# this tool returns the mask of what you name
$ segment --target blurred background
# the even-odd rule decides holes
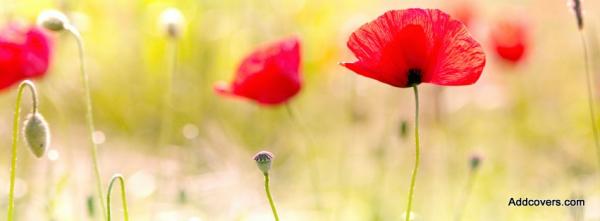
[[[32,25],[41,10],[52,8],[64,11],[81,32],[84,39],[97,130],[93,137],[98,146],[104,187],[115,172],[126,177],[131,219],[159,221],[250,220],[271,220],[272,216],[263,189],[263,177],[251,157],[260,150],[269,150],[276,155],[271,174],[272,192],[282,220],[402,220],[414,158],[414,100],[411,90],[396,88],[359,76],[340,66],[338,62],[355,60],[345,43],[354,30],[388,10],[412,7],[439,8],[461,19],[469,19],[468,28],[486,50],[487,64],[480,80],[473,86],[440,88],[432,85],[421,85],[421,132],[422,162],[417,181],[414,211],[418,220],[452,220],[463,203],[462,198],[469,192],[462,220],[600,220],[600,190],[599,167],[592,139],[585,86],[583,53],[575,18],[565,0],[448,1],[396,0],[235,0],[127,1],[105,0],[2,0],[1,24],[17,21]],[[44,159],[35,158],[21,141],[18,153],[16,220],[101,220],[101,212],[96,201],[89,140],[85,123],[85,111],[76,42],[69,34],[52,34],[55,46],[49,73],[43,79],[35,79],[40,96],[40,107],[52,129],[52,144]],[[302,71],[304,82],[302,92],[289,103],[298,118],[293,121],[284,107],[264,107],[245,100],[224,98],[213,93],[213,84],[220,80],[231,80],[241,60],[257,46],[292,35],[302,39]],[[0,91],[0,213],[6,212],[9,174],[11,125],[16,93],[16,86]],[[527,34],[525,55],[517,62],[506,61],[498,56],[490,36],[497,24],[506,19],[518,19],[524,23]],[[600,62],[599,47],[600,2],[584,1],[585,32],[590,48],[590,66],[597,75]],[[159,24],[160,13],[170,7],[178,8],[186,18],[176,53]],[[526,197],[540,199],[585,199],[586,207],[508,207],[510,197]],[[171,123],[166,130],[168,135],[164,145],[158,141],[171,61],[177,55],[177,70],[172,79]],[[472,171],[468,162],[474,153],[483,156],[480,168]],[[120,200],[113,200],[114,220],[121,220]],[[26,100],[23,112],[28,112],[31,103]],[[466,188],[471,175],[473,182],[472,189]]]

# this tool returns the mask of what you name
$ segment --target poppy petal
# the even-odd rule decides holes
[[[439,27],[434,30],[436,37],[436,50],[432,54],[433,58],[431,61],[429,69],[424,77],[423,82],[434,83],[432,84],[451,86],[474,84],[479,78],[485,65],[486,59],[482,48],[480,44],[472,38],[465,26],[460,22],[456,20],[450,19],[448,15],[444,14],[438,19],[434,19],[434,27]]]
[[[27,65],[23,65],[23,75],[29,77],[34,77],[43,75],[48,69],[49,62],[51,50],[50,45],[50,41],[46,34],[37,28],[33,28],[26,33],[27,38],[25,44],[23,45],[25,49],[23,54],[22,61]]]
[[[32,27],[27,29],[13,24],[10,24],[0,32],[0,89],[7,88],[20,81],[28,78],[41,77],[46,73],[48,69],[51,51],[51,42],[48,36],[42,31],[36,27]]]
[[[359,61],[352,63],[341,63],[339,64],[357,73],[366,77],[377,79],[376,71],[370,70],[367,66],[363,64]]]
[[[349,48],[359,60],[363,70],[370,70],[369,73],[357,72],[366,77],[372,78],[391,85],[399,87],[404,87],[407,83],[407,78],[406,73],[411,66],[420,65],[426,58],[427,51],[430,44],[427,39],[426,32],[421,26],[415,25],[428,18],[426,11],[419,9],[404,10],[388,11],[377,19],[362,26],[352,34],[347,44]]]
[[[490,39],[497,55],[504,60],[512,64],[517,64],[525,57],[529,43],[527,40],[528,39],[527,24],[522,18],[513,18],[500,21],[493,27],[490,33]]]
[[[373,21],[362,26],[351,35],[347,45],[359,61],[352,63],[343,63],[342,65],[359,74],[398,87],[409,87],[422,82],[444,85],[461,85],[472,84],[478,79],[485,64],[485,56],[481,47],[469,34],[465,27],[461,22],[451,18],[448,14],[436,9],[414,9],[388,11]]]
[[[20,54],[20,46],[9,42],[2,42],[0,39],[0,89],[6,88],[13,84],[19,80],[19,65],[15,65],[21,62],[19,60]]]
[[[300,91],[302,80],[299,73],[300,65],[300,43],[298,39],[294,37],[280,41],[264,47],[259,48],[244,59],[239,67],[234,80],[229,86],[221,84],[214,87],[217,93],[224,95],[233,95],[247,98],[264,105],[276,105],[286,102]]]

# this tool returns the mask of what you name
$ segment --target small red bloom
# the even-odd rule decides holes
[[[299,70],[300,68],[300,43],[298,38],[293,37],[276,42],[257,49],[243,60],[237,71],[235,78],[229,85],[223,82],[216,84],[214,88],[217,93],[224,95],[231,95],[248,98],[260,104],[267,105],[276,105],[286,102],[300,91],[302,82]]]
[[[491,31],[491,42],[498,56],[503,59],[511,63],[517,63],[523,59],[525,55],[528,48],[528,44],[527,39],[528,39],[527,28],[525,24],[522,20],[512,19],[508,19],[499,22]]]
[[[51,50],[51,42],[49,37],[42,31],[34,26],[27,29],[13,25],[9,25],[0,32],[0,90],[7,88],[25,79],[40,77],[44,75],[48,69]]]
[[[359,74],[396,87],[410,87],[423,82],[441,85],[466,85],[475,83],[479,78],[485,64],[485,55],[479,43],[472,38],[463,24],[459,21],[452,18],[447,14],[437,9],[408,9],[388,11],[373,21],[362,26],[352,34],[347,44],[359,61],[352,63],[343,63],[342,65]]]

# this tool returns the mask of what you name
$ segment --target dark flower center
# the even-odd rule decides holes
[[[421,69],[415,68],[411,68],[408,70],[407,83],[407,87],[410,87],[415,86],[421,83],[422,81],[422,73]]]

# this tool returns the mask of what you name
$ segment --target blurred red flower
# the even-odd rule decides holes
[[[230,84],[222,82],[216,84],[214,88],[217,94],[238,96],[250,99],[262,105],[276,105],[286,102],[300,91],[302,83],[300,72],[300,42],[298,38],[294,37],[278,41],[257,49],[243,60],[237,71],[235,78]]]
[[[359,61],[352,63],[342,63],[342,65],[359,74],[396,87],[410,87],[423,82],[441,85],[466,85],[475,83],[479,78],[485,64],[485,55],[479,43],[474,40],[468,32],[463,23],[452,18],[448,14],[436,9],[408,9],[388,11],[373,21],[362,26],[352,34],[347,44]]]
[[[528,46],[528,36],[526,23],[519,19],[506,19],[497,23],[492,29],[490,33],[490,39],[495,51],[498,56],[504,60],[514,64],[522,60],[525,56]]]
[[[471,28],[472,27],[475,16],[476,15],[474,7],[474,2],[461,1],[454,4],[450,12],[451,16],[464,23],[467,27]]]
[[[0,35],[0,90],[7,88],[22,80],[44,76],[48,69],[51,50],[51,39],[42,30],[35,27],[25,28],[15,24],[11,24],[1,30]]]

